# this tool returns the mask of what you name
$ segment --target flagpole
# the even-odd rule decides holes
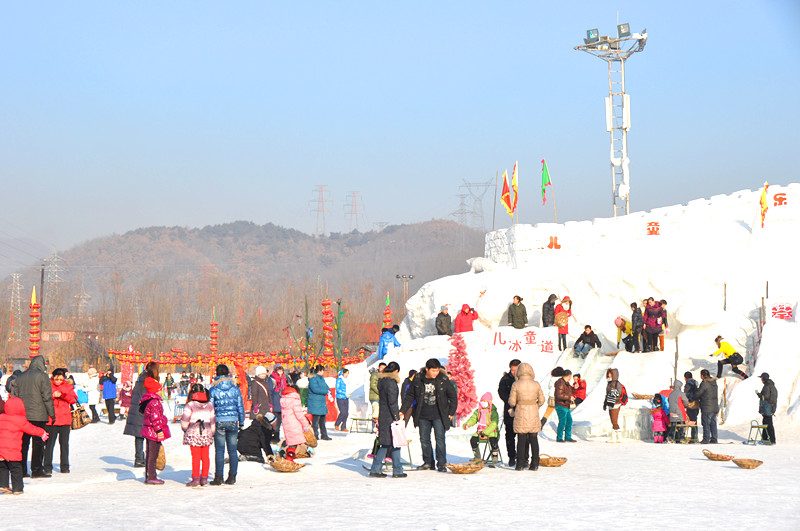
[[[551,191],[553,196],[553,200],[554,214],[555,223],[558,223],[557,219],[556,202],[554,187],[551,180]]]
[[[498,184],[499,174],[499,170],[496,171],[495,193],[494,201],[493,205],[493,216],[492,231],[496,230],[495,229],[495,220],[496,212],[497,194]]]

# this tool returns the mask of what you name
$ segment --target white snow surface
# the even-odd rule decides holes
[[[538,472],[486,468],[472,475],[431,472],[410,472],[406,479],[371,479],[361,466],[370,462],[353,456],[364,455],[373,442],[370,434],[331,432],[332,442],[321,441],[316,453],[298,473],[284,474],[254,462],[240,462],[237,485],[188,489],[191,459],[188,447],[182,446],[179,424],[172,425],[173,437],[166,441],[167,468],[158,475],[167,481],[163,486],[143,485],[143,468],[132,469],[134,439],[122,434],[124,422],[108,426],[104,421],[71,433],[71,474],[54,473],[51,479],[26,479],[23,496],[0,495],[3,530],[25,530],[53,525],[66,530],[110,525],[117,529],[273,528],[294,529],[463,529],[533,528],[556,529],[661,529],[672,516],[707,529],[797,529],[800,525],[800,501],[797,496],[799,425],[777,421],[779,444],[773,447],[740,445],[747,426],[724,427],[719,431],[722,444],[710,447],[712,451],[765,461],[757,470],[738,469],[734,464],[707,461],[698,445],[660,445],[628,440],[619,445],[600,442],[555,443],[551,433],[540,436],[540,452],[569,458],[561,468],[540,468]],[[474,430],[451,429],[447,435],[448,461],[464,463],[470,456],[468,438]],[[421,459],[416,435],[412,429],[412,458],[417,465]]]

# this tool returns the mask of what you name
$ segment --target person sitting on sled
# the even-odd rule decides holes
[[[488,439],[491,449],[492,465],[496,465],[500,462],[498,444],[498,423],[499,421],[497,409],[492,402],[492,393],[486,392],[481,398],[478,407],[463,425],[464,431],[477,424],[477,431],[473,437],[471,437],[470,442],[476,460],[482,460],[481,454],[478,448],[478,443],[479,439]]]

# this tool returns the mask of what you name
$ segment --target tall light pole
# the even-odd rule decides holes
[[[403,302],[404,306],[407,301],[408,297],[408,282],[415,277],[413,274],[397,274],[396,279],[403,281]]]
[[[576,46],[575,49],[589,53],[606,61],[608,65],[609,95],[606,99],[606,126],[611,138],[610,156],[612,179],[612,197],[613,215],[617,217],[617,209],[624,209],[627,215],[630,210],[629,206],[630,186],[629,165],[630,161],[627,149],[627,133],[630,128],[630,99],[625,90],[625,61],[632,55],[643,50],[647,41],[646,29],[639,33],[631,34],[629,23],[617,25],[617,39],[606,36],[600,36],[597,29],[589,29],[583,45]]]

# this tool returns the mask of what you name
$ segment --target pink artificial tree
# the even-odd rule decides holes
[[[460,420],[470,415],[476,407],[478,403],[477,393],[474,382],[474,373],[469,360],[465,342],[461,334],[454,334],[451,339],[451,343],[455,348],[449,352],[447,369],[452,380],[456,382],[458,389],[458,404],[456,412],[456,419]]]

